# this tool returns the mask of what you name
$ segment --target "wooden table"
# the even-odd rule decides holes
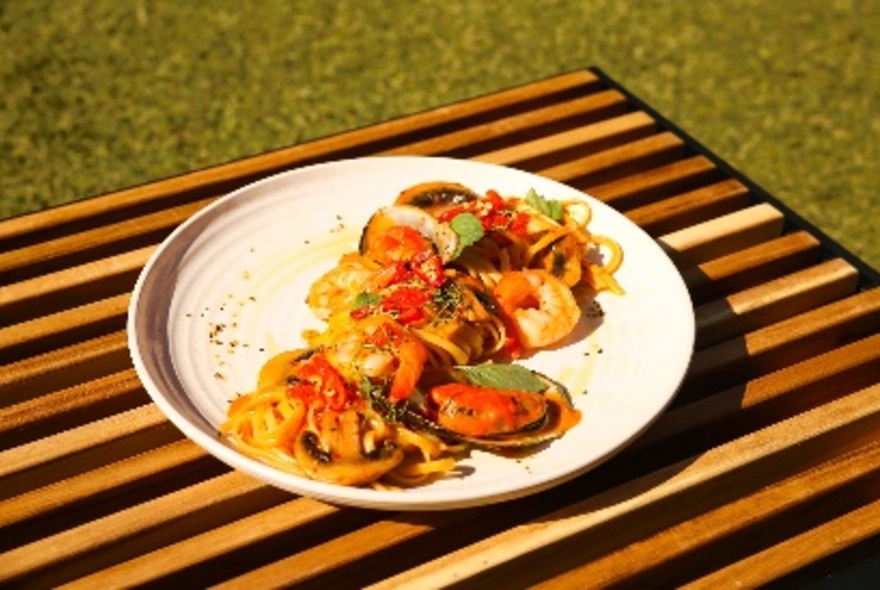
[[[0,579],[19,587],[216,586],[259,588],[270,586],[420,588],[454,584],[464,587],[578,587],[607,585],[717,587],[812,580],[877,550],[880,545],[880,301],[879,276],[598,70],[583,70],[267,154],[0,223]],[[229,469],[183,437],[152,404],[135,375],[126,347],[125,314],[135,278],[156,245],[177,225],[224,193],[264,176],[315,162],[378,154],[442,155],[512,165],[571,184],[618,208],[666,247],[685,277],[695,304],[698,344],[688,376],[676,400],[644,437],[601,467],[551,491],[499,505],[447,512],[389,513],[335,506],[276,490]]]

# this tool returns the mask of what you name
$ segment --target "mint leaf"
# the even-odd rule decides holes
[[[456,215],[449,223],[451,229],[457,234],[459,241],[457,249],[452,258],[454,258],[460,255],[464,248],[479,241],[485,234],[482,222],[473,213],[467,212]]]
[[[555,221],[561,221],[563,214],[563,207],[559,201],[551,199],[549,200],[539,194],[532,188],[530,188],[524,200],[527,204]]]
[[[381,300],[381,296],[377,294],[368,292],[360,292],[355,296],[354,307],[355,309],[367,306],[380,304]]]
[[[548,384],[522,365],[497,363],[478,365],[463,365],[454,367],[463,373],[473,385],[503,389],[511,389],[520,391],[543,392],[548,388]]]

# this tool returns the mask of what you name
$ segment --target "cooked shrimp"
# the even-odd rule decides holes
[[[341,318],[328,330],[334,334],[320,338],[327,341],[325,352],[328,359],[350,382],[359,383],[363,377],[374,383],[382,383],[390,385],[387,391],[390,401],[395,402],[405,399],[412,393],[424,367],[427,357],[427,350],[419,339],[389,316],[380,314],[366,317],[362,319]]]
[[[365,254],[383,265],[387,265],[408,260],[420,253],[432,249],[431,242],[415,229],[404,225],[394,225],[381,232],[367,244]]]
[[[307,303],[316,317],[320,319],[328,319],[333,311],[351,307],[359,293],[366,290],[375,272],[370,266],[366,260],[359,256],[345,256],[338,265],[323,275],[311,286],[307,299]]]
[[[533,349],[548,346],[558,342],[567,336],[575,327],[580,319],[581,311],[570,289],[563,281],[544,270],[530,269],[503,273],[500,280],[493,290],[501,308],[512,324],[523,347]]]

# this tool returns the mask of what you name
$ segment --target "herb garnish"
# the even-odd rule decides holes
[[[548,199],[537,193],[532,187],[528,191],[524,200],[526,204],[532,207],[548,217],[555,221],[561,221],[563,214],[563,209],[562,205],[559,201],[552,199]]]
[[[359,308],[374,305],[378,305],[382,299],[380,295],[368,292],[359,292],[356,296],[353,304],[354,308]]]
[[[453,256],[454,259],[460,255],[464,248],[477,242],[486,234],[482,223],[478,217],[472,213],[468,212],[462,212],[449,221],[450,228],[458,235],[458,246]]]
[[[446,281],[433,295],[432,302],[436,309],[436,316],[438,320],[446,320],[454,317],[462,301],[463,296],[460,287],[455,283],[451,281]]]
[[[521,365],[500,363],[489,363],[480,365],[464,365],[456,366],[455,369],[463,373],[472,384],[499,389],[509,389],[533,392],[543,392],[548,388],[548,384],[537,376],[530,370]]]

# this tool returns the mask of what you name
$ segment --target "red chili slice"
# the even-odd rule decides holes
[[[296,371],[296,376],[302,381],[288,388],[288,394],[301,399],[310,406],[322,409],[326,404],[335,410],[343,409],[358,396],[344,380],[340,374],[327,360],[321,353],[313,356]]]
[[[430,287],[440,287],[445,280],[443,265],[441,259],[432,251],[423,251],[412,258],[413,270],[418,277]]]
[[[383,311],[396,313],[397,319],[400,323],[407,324],[416,322],[424,318],[423,306],[430,300],[430,295],[421,288],[403,286],[394,290],[382,300],[380,307]]]

